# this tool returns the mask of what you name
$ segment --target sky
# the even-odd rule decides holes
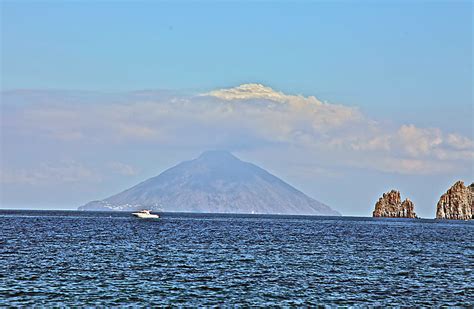
[[[1,208],[74,208],[91,200],[104,198],[209,149],[227,149],[243,159],[258,164],[313,197],[348,215],[370,215],[377,197],[394,187],[413,201],[420,216],[434,217],[436,201],[456,179],[473,182],[473,132],[472,3],[468,1],[417,1],[289,2],[279,1],[257,2],[241,1],[225,2],[79,1],[75,2],[9,1],[0,1],[1,13],[1,197]]]

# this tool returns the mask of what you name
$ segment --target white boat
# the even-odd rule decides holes
[[[140,211],[132,213],[132,215],[139,218],[148,219],[155,219],[160,218],[159,215],[155,214],[150,214],[151,210],[140,210]]]

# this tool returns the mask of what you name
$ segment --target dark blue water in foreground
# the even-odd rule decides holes
[[[474,224],[470,222],[394,219],[261,216],[179,214],[165,214],[161,220],[141,220],[124,213],[63,212],[53,211],[14,211],[0,210],[0,305],[167,305],[300,305],[473,305]]]

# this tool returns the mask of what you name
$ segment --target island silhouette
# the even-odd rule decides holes
[[[309,215],[341,216],[341,214],[327,205],[308,196],[282,180],[254,164],[242,161],[227,151],[216,150],[203,152],[197,159],[183,162],[167,170],[155,177],[146,180],[124,191],[99,201],[93,201],[81,206],[78,210],[97,211],[131,211],[144,208],[156,211],[173,212],[226,213]]]

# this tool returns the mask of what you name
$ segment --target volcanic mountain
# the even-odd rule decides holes
[[[157,211],[174,212],[230,213],[281,214],[293,214],[337,216],[341,214],[326,205],[313,199],[261,168],[253,164],[241,161],[230,153],[225,151],[207,151],[196,159],[183,162],[129,189],[100,201],[93,201],[81,206],[78,210],[110,210],[129,211],[146,208]]]

